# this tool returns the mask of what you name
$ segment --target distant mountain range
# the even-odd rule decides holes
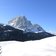
[[[34,40],[38,40],[48,37],[55,36],[53,34],[49,33],[44,30],[43,29],[42,27],[37,24],[34,24],[34,25],[28,20],[27,20],[25,16],[20,16],[18,17],[17,17],[9,21],[7,25],[0,24],[0,41],[8,41],[12,40],[13,42],[13,40],[18,41],[27,41]]]

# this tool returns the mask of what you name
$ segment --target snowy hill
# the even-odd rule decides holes
[[[0,46],[2,46],[2,54],[0,55],[5,56],[56,56],[56,36],[52,37],[51,37],[40,40],[32,41],[22,42],[12,41],[0,42]]]
[[[8,22],[8,25],[10,25],[18,29],[22,30],[26,32],[38,32],[36,33],[40,32],[44,32],[43,28],[37,24],[34,24],[34,25],[30,22],[32,21],[26,20],[28,19],[24,16],[19,16],[14,18]]]

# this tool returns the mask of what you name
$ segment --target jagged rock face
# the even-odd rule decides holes
[[[19,16],[17,17],[16,17],[9,21],[8,24],[9,25],[21,30],[25,31],[26,32],[43,32],[45,31],[41,28],[43,27],[41,27],[37,24],[34,24],[34,25],[30,22],[32,21],[26,20],[28,19],[24,16]]]

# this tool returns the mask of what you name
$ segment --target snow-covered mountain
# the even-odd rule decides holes
[[[53,36],[55,35],[47,32],[38,32],[40,33],[28,32],[24,33],[24,31],[22,30],[17,29],[9,25],[5,25],[5,26],[2,24],[0,24],[0,41],[8,41],[12,40],[13,42],[13,40],[18,41],[25,41],[38,40],[49,37]]]
[[[51,37],[40,40],[32,41],[22,42],[16,41],[12,41],[0,42],[0,46],[2,46],[1,49],[2,47],[1,51],[2,50],[1,56],[56,56],[56,36],[52,37]]]
[[[26,20],[28,19],[24,16],[19,16],[17,17],[16,17],[9,21],[8,24],[9,25],[21,30],[25,31],[26,32],[38,32],[36,33],[40,32],[44,32],[43,28],[37,24],[34,24],[34,25],[30,22],[32,21]]]

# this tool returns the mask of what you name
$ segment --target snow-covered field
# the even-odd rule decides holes
[[[2,52],[1,55],[4,56],[56,56],[56,36],[52,37],[51,37],[40,40],[32,41],[22,42],[16,41],[12,41],[0,42],[0,46],[2,46],[2,50],[1,48]]]

